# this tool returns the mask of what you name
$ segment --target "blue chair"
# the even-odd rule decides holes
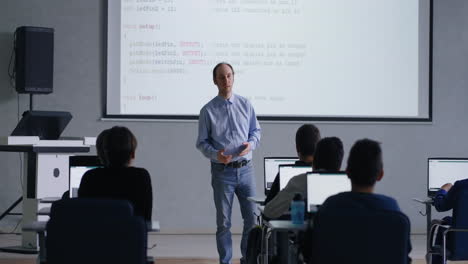
[[[50,219],[46,226],[45,249],[46,263],[51,264],[61,264],[65,263],[72,264],[101,264],[105,263],[120,264],[147,264],[147,231],[145,222],[142,217],[133,215],[133,207],[128,201],[116,200],[74,198],[57,201],[52,204]]]
[[[305,249],[310,257],[309,263],[320,264],[395,264],[406,264],[410,261],[408,255],[410,248],[409,233],[410,235],[410,222],[407,216],[400,212],[390,211],[370,211],[365,208],[341,208],[334,210],[328,210],[324,212],[319,212],[314,220],[310,247]]]
[[[443,264],[448,260],[455,261],[468,260],[468,191],[464,191],[459,193],[455,200],[455,205],[452,214],[452,225],[446,225],[438,223],[431,225],[431,234],[438,235],[433,230],[441,230],[442,234],[442,245],[436,245],[434,239],[431,239],[431,248],[428,254],[430,260],[432,254],[442,255]]]

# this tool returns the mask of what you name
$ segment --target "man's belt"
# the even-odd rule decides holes
[[[236,168],[240,168],[246,166],[248,163],[249,165],[250,160],[241,160],[237,161],[231,162],[225,165],[225,167]]]

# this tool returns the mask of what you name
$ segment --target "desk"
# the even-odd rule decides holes
[[[300,225],[294,224],[289,220],[272,220],[270,221],[265,221],[264,223],[264,227],[262,227],[263,240],[262,247],[265,250],[262,250],[263,260],[263,264],[268,264],[269,245],[268,241],[270,237],[273,232],[282,231],[292,231],[296,232],[300,231],[304,231],[306,230],[308,226],[308,222],[306,221],[302,224]],[[264,232],[264,228],[266,228],[266,232]]]
[[[84,145],[81,139],[81,145],[70,141],[70,145],[51,146],[39,145],[0,145],[0,151],[5,152],[16,152],[23,153],[23,170],[25,173],[23,184],[23,194],[18,200],[15,205],[22,201],[23,224],[27,224],[39,220],[37,213],[40,208],[39,199],[45,197],[61,197],[64,191],[68,190],[69,180],[69,156],[79,153],[86,153],[90,151],[90,146]],[[22,245],[19,247],[12,247],[5,250],[9,252],[16,250],[20,253],[37,253],[38,244],[36,233],[24,230],[22,232]],[[15,206],[11,206],[2,216],[8,214]]]
[[[255,196],[253,197],[248,197],[247,199],[252,202],[259,205],[265,205],[265,201],[266,197],[264,196]]]
[[[50,215],[51,207],[44,207],[40,208],[37,212],[37,215],[48,216]]]
[[[263,215],[265,208],[265,206],[264,205],[260,205],[257,207],[261,214],[262,215]]]
[[[33,232],[44,232],[46,229],[47,221],[37,221],[27,224],[23,225],[22,229],[26,231]],[[148,232],[159,232],[160,230],[160,225],[159,221],[152,221],[146,223],[147,225]]]
[[[267,222],[267,226],[270,230],[281,231],[304,231],[308,228],[308,224],[305,220],[304,223],[300,225],[296,224],[293,224],[292,221],[288,220],[272,220]]]
[[[427,248],[427,252],[429,252],[430,248],[430,233],[432,218],[432,211],[431,213],[433,198],[429,197],[425,199],[419,199],[413,198],[414,201],[421,203],[425,205],[425,212],[424,214],[420,212],[423,216],[426,216],[426,225],[427,223],[426,231],[427,239],[426,244]]]
[[[50,204],[61,199],[61,197],[46,197],[42,198],[38,201],[41,203],[48,203]]]

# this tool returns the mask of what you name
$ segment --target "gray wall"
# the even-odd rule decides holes
[[[215,232],[214,210],[208,162],[194,147],[198,124],[191,122],[100,122],[105,78],[104,43],[105,37],[104,2],[93,0],[67,1],[59,0],[2,0],[0,7],[0,135],[9,135],[17,122],[17,105],[22,113],[28,106],[28,97],[24,95],[18,97],[9,85],[7,74],[8,62],[12,46],[13,32],[17,26],[28,25],[55,27],[55,57],[54,94],[37,97],[36,103],[37,109],[70,111],[75,116],[65,132],[65,136],[95,136],[103,129],[117,124],[127,126],[134,131],[139,140],[136,165],[145,167],[151,172],[154,190],[154,218],[160,220],[163,232]],[[426,188],[426,158],[432,156],[468,156],[468,142],[466,138],[468,130],[468,91],[467,87],[468,51],[468,2],[463,0],[434,0],[433,112],[433,124],[322,123],[318,124],[324,136],[338,136],[344,141],[346,153],[355,140],[366,137],[376,139],[382,142],[384,152],[385,178],[378,184],[377,191],[395,197],[403,210],[411,219],[413,232],[424,232],[426,219],[417,212],[424,208],[410,200],[414,197],[424,197]],[[268,155],[295,155],[293,140],[295,132],[300,124],[284,124],[262,123],[263,135],[261,146],[254,154],[258,193],[262,191],[262,157]],[[21,195],[19,171],[20,163],[18,154],[0,153],[0,211],[6,208]],[[1,222],[0,227],[1,231],[10,231],[19,218],[12,216]],[[241,224],[240,216],[237,204],[234,213],[233,225],[237,231]]]

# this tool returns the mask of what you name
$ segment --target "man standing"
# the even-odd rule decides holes
[[[238,197],[244,225],[241,243],[242,258],[241,263],[245,262],[248,233],[255,224],[254,205],[247,198],[255,195],[255,178],[251,160],[253,151],[259,144],[261,130],[253,108],[248,100],[231,92],[234,81],[234,71],[231,65],[227,63],[218,63],[213,70],[213,80],[218,89],[218,95],[209,102],[201,109],[199,117],[199,128],[196,146],[211,162],[212,185],[216,210],[216,218],[217,228],[216,237],[217,247],[220,258],[220,264],[231,264],[232,254],[232,241],[230,229],[231,225],[231,216],[234,194]]]

